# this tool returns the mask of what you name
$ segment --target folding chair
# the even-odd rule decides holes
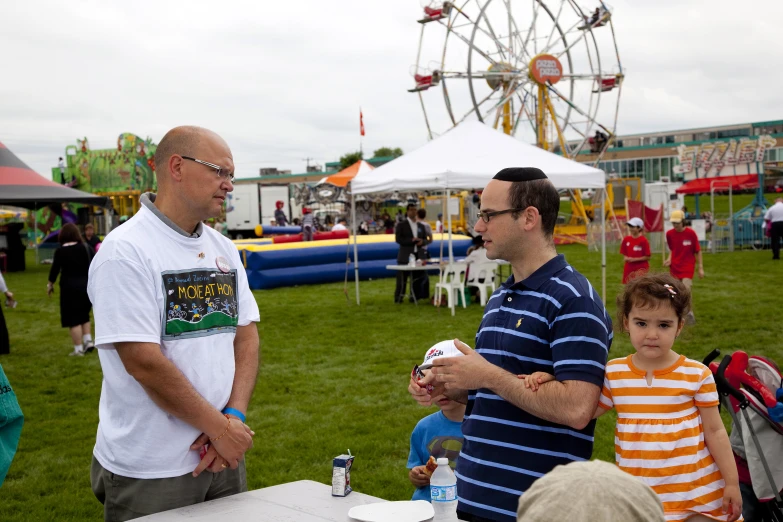
[[[445,266],[441,273],[440,280],[435,286],[436,295],[435,300],[436,307],[440,305],[442,292],[446,291],[448,295],[448,306],[452,309],[452,303],[456,303],[456,297],[460,292],[463,296],[462,299],[463,309],[466,305],[464,296],[465,282],[465,278],[467,270],[467,264],[463,263],[452,263]]]
[[[482,306],[486,305],[489,295],[494,292],[496,288],[495,283],[495,277],[499,267],[498,263],[491,262],[489,263],[471,263],[469,267],[466,283],[466,287],[474,287],[479,290],[480,302]],[[487,289],[491,287],[491,291],[488,293]]]

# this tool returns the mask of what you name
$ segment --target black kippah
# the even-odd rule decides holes
[[[527,167],[525,168],[505,168],[498,172],[493,178],[497,180],[513,182],[523,182],[544,179],[548,179],[544,172],[537,168]]]

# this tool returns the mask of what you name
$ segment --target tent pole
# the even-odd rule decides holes
[[[443,253],[444,249],[443,232],[443,221],[441,221],[440,241],[439,264],[443,265],[443,260],[444,258]],[[447,209],[447,199],[445,195],[442,201],[442,217],[446,215]]]
[[[359,262],[358,257],[357,234],[356,214],[355,197],[352,190],[351,197],[352,227],[353,241],[354,245],[354,264],[355,282],[356,304],[360,305],[359,276]]]
[[[666,227],[664,226],[665,218],[665,214],[664,203],[661,203],[660,210],[661,221],[662,221],[661,225],[662,229],[661,233],[662,243],[662,266],[665,262],[666,258],[666,250],[667,246],[664,228]]]
[[[446,209],[448,216],[448,234],[449,256],[449,264],[454,262],[453,256],[452,235],[452,218],[451,213],[449,208],[450,198],[450,191],[448,188],[446,191]]]
[[[601,274],[602,286],[602,298],[605,306],[607,302],[606,299],[607,295],[606,284],[606,211],[604,205],[601,205],[601,223],[602,227],[601,232],[601,262],[602,270]],[[605,203],[608,199],[608,193],[604,187],[604,196],[603,200]]]
[[[454,260],[453,256],[452,233],[452,216],[450,210],[450,191],[448,188],[446,191],[446,211],[448,216],[447,220],[448,224],[448,234],[449,256],[449,265],[453,264]],[[451,315],[454,316],[455,314],[456,298],[451,300]],[[464,294],[461,298],[464,299]],[[448,290],[451,292],[451,289]]]

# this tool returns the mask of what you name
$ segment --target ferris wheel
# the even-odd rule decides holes
[[[596,164],[614,137],[624,75],[614,34],[611,8],[600,0],[590,6],[578,4],[575,0],[474,0],[440,1],[422,0],[424,10],[416,62],[410,69],[415,83],[409,91],[418,94],[430,139],[467,120],[478,120],[547,150],[559,151],[569,158],[587,149],[597,154]]]

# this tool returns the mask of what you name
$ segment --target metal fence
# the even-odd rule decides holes
[[[707,233],[708,240],[707,251],[711,253],[729,252],[746,249],[758,250],[770,247],[770,239],[764,235],[763,219],[758,217],[736,218],[729,214],[720,215],[714,216]]]
[[[707,251],[711,253],[730,252],[734,252],[733,227],[733,219],[731,215],[714,215],[712,221],[708,224],[707,239]]]
[[[600,252],[601,246],[601,239],[602,233],[606,238],[606,248],[607,252],[619,252],[620,247],[623,237],[617,228],[607,220],[606,227],[606,232],[602,231],[602,224],[593,222],[587,225],[587,241],[588,251]]]

